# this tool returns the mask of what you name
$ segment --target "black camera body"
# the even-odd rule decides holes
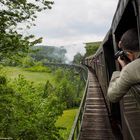
[[[130,62],[130,60],[127,56],[127,54],[122,50],[118,50],[120,51],[116,52],[114,57],[116,58],[114,59],[118,59],[119,56],[122,60],[123,60],[127,62]]]
[[[117,51],[115,54],[115,59],[118,59],[119,55],[122,60],[124,58],[122,57],[126,57],[126,55],[124,51]]]

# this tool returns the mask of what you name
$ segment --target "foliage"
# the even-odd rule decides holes
[[[64,76],[64,71],[61,69],[57,69],[55,72],[55,81],[57,82],[62,80]]]
[[[35,46],[33,49],[34,53],[31,53],[31,56],[35,59],[33,60],[45,62],[61,63],[65,63],[66,59],[65,53],[66,55],[66,49],[62,48],[64,47],[57,48],[59,47],[49,46]]]
[[[24,56],[23,54],[21,57],[16,55],[12,56],[9,58],[3,58],[3,59],[0,63],[6,66],[21,66],[26,68],[36,65],[36,63],[40,62],[43,63],[65,63],[66,59],[67,60],[65,55],[67,54],[66,49],[62,48],[64,47],[57,48],[59,47],[49,46],[35,46],[31,47],[29,51],[30,51],[29,53]]]
[[[22,58],[21,62],[20,63],[22,64],[18,64],[25,68],[31,67],[34,66],[35,63],[32,57],[28,55],[26,57]]]
[[[21,65],[21,61],[22,57],[19,57],[16,55],[13,56],[4,58],[1,58],[0,64],[2,64],[4,66],[16,66]]]
[[[0,60],[1,60],[6,57],[12,58],[13,54],[14,55],[20,56],[24,54],[24,52],[28,52],[29,47],[41,42],[42,38],[41,38],[34,40],[33,41],[34,35],[23,36],[21,33],[23,30],[29,29],[31,26],[35,26],[34,25],[33,21],[35,20],[37,16],[36,17],[37,12],[41,12],[41,11],[46,9],[50,9],[53,2],[46,0],[31,0],[33,1],[27,0],[1,0],[0,3],[0,8],[1,6],[0,13]],[[24,23],[25,26],[26,24],[25,29],[23,25],[19,25]],[[32,38],[32,42],[31,40]]]
[[[86,52],[85,57],[95,54],[95,53],[99,47],[101,43],[102,42],[92,42],[90,43],[86,43],[86,47],[85,45]]]
[[[6,80],[6,81],[1,78],[0,82],[6,85],[10,93],[6,92],[7,93],[0,94],[0,100],[3,101],[5,99],[9,100],[7,102],[3,102],[0,106],[3,116],[0,122],[0,126],[4,126],[0,130],[0,136],[7,137],[12,137],[15,139],[37,139],[41,140],[44,139],[48,140],[63,139],[60,137],[67,137],[70,130],[70,126],[66,126],[66,124],[58,125],[57,121],[59,116],[61,115],[64,108],[78,107],[80,103],[84,85],[81,80],[80,75],[75,74],[74,70],[69,71],[69,70],[58,69],[55,73],[55,78],[56,82],[53,86],[48,80],[45,84],[38,85],[32,82],[26,81],[22,75],[14,80],[13,78],[10,82]],[[13,72],[19,73],[23,73],[20,68],[13,68]],[[5,117],[8,111],[10,110],[12,111],[8,114],[8,118]],[[48,76],[44,72],[43,77]],[[34,80],[35,75],[30,77]],[[39,77],[41,77],[41,73],[39,73]],[[9,109],[9,110],[5,112],[5,109]],[[1,88],[0,91],[4,91]],[[32,73],[30,71],[30,76]],[[9,75],[8,73],[4,75]],[[71,120],[72,125],[72,121],[70,118],[69,121]],[[63,129],[65,127],[68,129]],[[39,80],[35,80],[36,82]],[[1,108],[2,104],[3,108]]]
[[[42,84],[44,86],[47,80],[49,80],[51,84],[53,84],[55,87],[54,77],[53,73],[39,72],[37,72],[25,71],[25,69],[20,67],[4,67],[4,72],[5,70],[4,75],[6,75],[9,79],[13,80],[19,77],[18,76],[18,75],[22,75],[26,78],[25,79],[31,82],[34,82],[35,85]]]
[[[56,123],[56,126],[60,126],[65,128],[67,129],[61,129],[60,131],[60,135],[65,139],[63,140],[68,140],[69,135],[71,131],[75,117],[78,110],[79,109],[67,109],[69,110],[65,110],[63,113],[62,117],[59,117],[59,118]]]
[[[73,63],[80,64],[80,63],[83,59],[83,58],[82,54],[78,53],[74,56]]]
[[[68,71],[64,71],[66,72],[62,71],[64,70],[58,69],[55,74],[56,76],[55,75],[55,80],[57,83],[57,91],[58,95],[62,101],[63,102],[66,104],[66,108],[68,108],[79,107],[81,99],[83,88],[84,83],[83,82],[80,77],[80,75],[75,75],[75,74],[74,70]]]
[[[58,116],[62,115],[62,114],[64,107],[63,103],[61,101],[57,96],[55,92],[49,91],[49,88],[47,88],[47,92],[49,93],[47,97],[44,97],[44,92],[46,92],[46,86],[44,89],[39,87],[35,87],[34,84],[25,80],[23,76],[20,75],[18,79],[17,79],[13,82],[9,83],[2,75],[0,78],[0,102],[1,100],[0,110],[1,114],[0,115],[0,136],[3,137],[11,137],[14,139],[21,139],[32,140],[36,139],[41,140],[43,139],[48,140],[55,140],[62,139],[60,135],[59,134],[59,130],[60,128],[55,126],[56,121],[58,118]]]
[[[40,64],[37,64],[33,66],[28,68],[25,68],[25,70],[33,72],[44,72],[51,73],[51,69],[48,67],[44,66]]]

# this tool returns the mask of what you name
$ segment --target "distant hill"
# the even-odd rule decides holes
[[[65,56],[67,52],[65,48],[63,47],[47,46],[40,45],[38,46],[33,47],[33,52],[31,54],[31,58],[32,56],[35,60],[40,61],[50,62],[57,63],[65,63],[66,59],[66,56]]]
[[[99,47],[101,43],[101,41],[97,41],[99,42],[92,42],[84,43],[87,45],[85,46],[86,52],[85,57],[87,57],[91,55],[95,54],[95,53]]]

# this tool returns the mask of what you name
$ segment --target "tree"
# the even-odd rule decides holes
[[[67,52],[65,48],[63,47],[57,48],[59,47],[51,46],[42,46],[41,45],[33,47],[33,53],[31,53],[31,57],[32,57],[37,61],[42,61],[42,62],[46,59],[49,61],[47,62],[60,63],[65,63],[66,59],[66,56],[65,56]]]
[[[55,76],[56,86],[57,84],[56,90],[58,94],[58,96],[61,100],[61,101],[65,103],[66,107],[67,108],[78,107],[80,103],[82,94],[83,93],[84,82],[80,79],[80,75],[75,75],[75,71],[73,70],[69,70],[71,71],[65,70],[65,71],[61,69],[59,69],[55,72]],[[80,92],[81,90],[82,92]]]
[[[80,62],[81,62],[83,58],[82,54],[78,53],[74,56],[73,63],[80,64]]]
[[[89,42],[91,43],[86,43],[85,50],[86,48],[86,52],[85,57],[95,54],[95,53],[99,47],[101,43],[102,42]]]
[[[24,57],[21,61],[22,65],[21,63],[22,67],[27,68],[35,65],[35,63],[32,57],[28,56]]]
[[[32,0],[32,2],[29,0],[1,0],[0,3],[0,8],[1,6],[0,13],[0,60],[4,58],[2,57],[10,57],[14,55],[22,56],[23,52],[28,52],[29,47],[32,46],[37,43],[41,42],[42,38],[41,38],[31,41],[30,40],[34,38],[34,35],[24,36],[21,34],[19,33],[23,30],[31,28],[31,26],[35,26],[34,25],[33,21],[37,18],[36,13],[46,9],[51,9],[51,5],[54,3],[52,1],[44,0]],[[19,25],[24,23],[26,26],[19,29],[18,27],[20,27]]]
[[[16,140],[44,140],[42,139],[49,140],[58,140],[62,139],[61,135],[59,133],[60,127],[56,127],[56,122],[58,119],[58,117],[62,115],[64,107],[64,105],[59,98],[55,92],[56,91],[52,91],[52,86],[51,84],[47,82],[45,87],[39,86],[39,87],[28,81],[24,79],[24,78],[21,74],[18,78],[11,82],[4,77],[5,76],[0,76],[0,102],[1,100],[0,109],[0,136],[4,138],[10,137]]]

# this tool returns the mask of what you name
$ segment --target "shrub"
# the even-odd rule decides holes
[[[23,57],[21,64],[22,62],[22,67],[27,68],[32,67],[30,66],[34,66],[35,63],[32,57],[28,56],[24,58]]]
[[[46,84],[48,85],[42,89],[41,86],[36,87],[35,88],[34,83],[26,81],[22,75],[19,75],[18,79],[17,79],[13,82],[8,83],[6,79],[4,80],[4,77],[0,77],[2,81],[6,81],[1,83],[0,84],[0,102],[1,100],[0,109],[0,136],[3,137],[10,137],[14,139],[33,140],[43,140],[41,139],[50,140],[55,140],[62,139],[60,135],[59,134],[59,129],[61,128],[56,127],[55,124],[58,118],[58,116],[62,115],[64,107],[63,104],[59,98],[60,97],[57,97],[55,92],[50,92],[45,98],[43,97],[44,93],[44,92],[48,91],[49,92],[50,87],[49,89],[50,84]]]
[[[37,65],[35,65],[29,68],[25,68],[25,70],[33,72],[44,72],[51,73],[51,69],[45,66]]]

